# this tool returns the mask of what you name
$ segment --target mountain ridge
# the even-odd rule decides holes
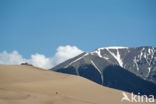
[[[152,83],[152,87],[153,85],[155,89],[156,81],[156,49],[155,47],[147,46],[144,46],[140,47],[134,47],[136,48],[129,47],[131,48],[125,47],[109,47],[99,48],[89,53],[85,52],[79,55],[60,64],[51,69],[52,70],[59,72],[77,75],[82,76],[91,80],[99,84],[101,84],[105,86],[105,78],[104,73],[106,68],[107,70],[107,67],[112,66],[113,70],[117,69],[119,66],[122,70],[122,73],[125,69],[127,74],[130,73],[134,74],[138,79],[138,77],[140,78],[139,81],[141,81],[143,83],[148,83],[148,82]],[[134,79],[129,82],[130,83],[131,83],[136,80]],[[114,85],[110,86],[107,87],[113,87]],[[117,66],[118,67],[113,67],[113,66]],[[151,93],[153,90],[152,88]],[[137,89],[137,87],[134,88]]]

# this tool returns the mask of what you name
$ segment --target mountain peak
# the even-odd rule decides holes
[[[98,70],[103,70],[108,66],[113,65],[117,65],[137,75],[138,76],[148,80],[152,82],[156,83],[155,74],[153,73],[156,73],[155,66],[156,68],[156,52],[155,48],[151,47],[137,47],[131,48],[120,46],[113,46],[109,47],[99,48],[89,53],[83,52],[85,53],[80,54],[80,55],[68,60],[65,62],[53,68],[55,70],[62,68],[68,69],[69,67],[73,67],[77,74],[78,72],[79,74],[79,68],[82,67],[84,66],[82,65],[93,65]],[[94,61],[94,65],[93,63]]]
[[[149,93],[148,90],[141,91],[143,92],[141,93],[145,93],[147,94],[152,92],[154,91],[150,89],[152,88],[156,89],[156,48],[148,47],[136,47],[132,48],[124,47],[105,47],[103,48],[99,48],[89,53],[84,53],[80,54],[80,55],[68,60],[61,64],[54,67],[52,70],[59,72],[77,75],[84,77],[102,85],[127,91],[134,91],[138,90],[138,86],[140,86],[140,89],[144,87],[146,89],[149,89]],[[125,87],[123,87],[119,85],[123,85]],[[148,86],[154,86],[149,88]],[[132,86],[131,87],[131,88],[128,87]],[[138,85],[135,84],[137,83]]]
[[[108,47],[104,47],[99,49],[122,49],[127,48],[129,47],[117,46],[112,46]]]

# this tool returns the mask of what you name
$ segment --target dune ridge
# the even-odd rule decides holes
[[[0,104],[121,104],[122,92],[122,91],[109,88],[99,85],[87,79],[77,76],[55,72],[39,68],[33,66],[21,65],[0,65]],[[126,104],[129,102],[124,102],[124,104]],[[126,94],[130,95],[129,93]]]

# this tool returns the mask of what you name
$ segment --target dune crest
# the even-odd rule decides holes
[[[77,76],[66,74],[59,73],[34,67],[33,66],[21,65],[0,65],[0,103],[5,104],[35,104],[33,103],[40,104],[121,104],[122,92],[122,91],[117,90],[101,86],[87,79]],[[127,104],[127,102],[124,103]]]

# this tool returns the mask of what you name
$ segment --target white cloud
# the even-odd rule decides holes
[[[52,68],[53,65],[51,63],[51,59],[44,56],[45,55],[39,54],[35,54],[31,56],[31,59],[30,59],[26,62],[30,63],[35,66],[47,69],[50,68]]]
[[[55,55],[52,59],[52,60],[53,65],[56,65],[65,61],[66,60],[78,55],[82,53],[83,51],[79,49],[75,46],[71,46],[67,45],[68,46],[59,46],[57,49],[57,51]]]
[[[56,65],[57,65],[62,62],[66,60],[76,56],[82,53],[83,51],[81,50],[75,46],[71,46],[67,45],[68,46],[60,46],[58,47],[56,52],[54,56],[52,57],[46,57],[45,55],[41,54],[32,54],[30,59],[26,59],[21,56],[23,55],[21,55],[16,51],[12,51],[14,52],[9,53],[5,51],[4,50],[1,54],[0,52],[0,64],[20,64],[26,62],[35,66],[47,69],[51,68]]]
[[[16,51],[12,51],[14,52],[9,53],[5,51],[4,50],[1,54],[0,52],[0,64],[19,64],[26,61],[26,60],[22,58],[22,56]]]

